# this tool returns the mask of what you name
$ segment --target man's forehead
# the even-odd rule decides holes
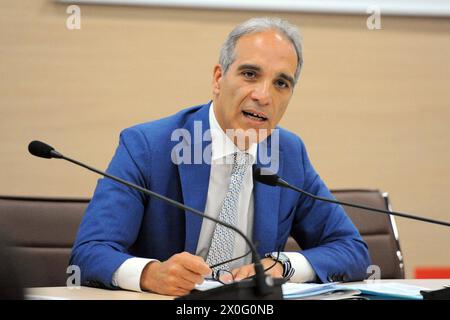
[[[253,46],[262,49],[265,47],[274,47],[272,48],[283,47],[287,51],[292,51],[292,49],[295,54],[295,49],[290,39],[279,31],[274,29],[270,29],[262,31],[249,33],[242,36],[237,40],[235,49],[242,47]]]
[[[238,67],[244,64],[252,65],[256,65],[262,69],[264,69],[264,65],[267,59],[270,59],[271,65],[273,67],[278,64],[282,67],[282,71],[286,73],[290,71],[291,67],[293,68],[292,73],[294,73],[297,66],[297,54],[293,45],[290,40],[283,36],[278,32],[274,30],[266,30],[266,31],[251,33],[243,36],[237,41],[234,54],[234,59],[233,64]]]

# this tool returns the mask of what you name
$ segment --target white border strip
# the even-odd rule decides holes
[[[348,14],[362,14],[366,16],[368,8],[379,7],[382,15],[419,16],[450,17],[450,0],[57,0],[60,2],[74,4],[92,4],[115,5],[146,6],[190,8],[213,9],[242,10],[249,10],[297,12]]]

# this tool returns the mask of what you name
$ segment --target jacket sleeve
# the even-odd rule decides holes
[[[136,240],[144,213],[145,197],[141,193],[107,178],[101,178],[98,182],[94,195],[83,217],[71,255],[70,264],[79,266],[81,273],[81,282],[85,285],[113,288],[112,277],[116,269],[126,260],[132,257],[127,251]],[[121,132],[119,144],[107,170],[108,173],[141,186],[148,188],[145,171],[149,171],[138,164],[150,165],[148,144],[143,135],[136,129],[127,129]]]
[[[291,234],[303,249],[302,253],[310,263],[322,283],[333,281],[353,281],[365,279],[367,267],[371,264],[367,246],[352,222],[340,205],[313,199],[302,194],[299,198],[294,218]],[[301,162],[303,169],[303,190],[320,197],[335,199],[314,169],[310,162],[303,143],[300,139]]]

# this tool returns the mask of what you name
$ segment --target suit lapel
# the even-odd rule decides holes
[[[280,196],[281,188],[270,186],[254,181],[254,218],[253,241],[257,246],[257,252],[261,255],[275,250],[274,246],[277,239]],[[270,169],[278,174],[282,171],[283,167],[282,158],[282,152],[278,145],[272,149],[271,144],[272,138],[269,138],[259,144],[256,166],[263,167]],[[267,161],[269,153],[270,155],[270,162]]]
[[[191,151],[191,163],[182,163],[178,165],[184,204],[194,208],[202,212],[205,210],[211,168],[209,160],[207,164],[203,158],[203,152],[212,141],[203,141],[203,134],[210,128],[209,119],[209,107],[205,106],[200,109],[186,124],[184,128],[190,133],[185,140],[186,146]],[[203,218],[185,210],[185,230],[186,234],[185,245],[185,251],[195,254],[197,246]],[[205,151],[205,157],[210,157],[209,153]],[[210,147],[206,150],[211,151]]]

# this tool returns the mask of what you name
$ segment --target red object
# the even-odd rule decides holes
[[[415,278],[418,279],[443,279],[450,278],[450,267],[419,267],[415,269]]]

